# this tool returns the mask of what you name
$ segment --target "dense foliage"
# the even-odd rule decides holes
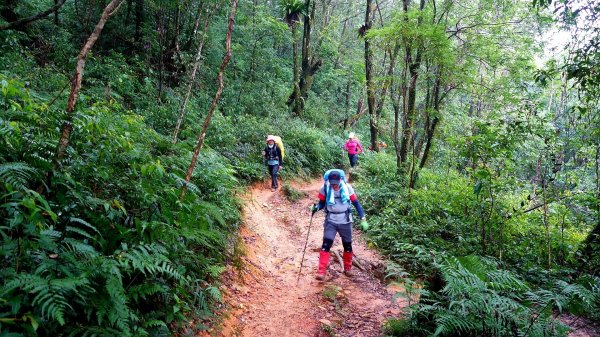
[[[600,296],[598,228],[598,123],[598,89],[588,78],[597,72],[595,42],[598,34],[575,34],[567,55],[555,55],[538,71],[533,64],[535,53],[530,47],[535,32],[523,30],[517,35],[500,43],[493,41],[515,28],[505,24],[502,34],[482,23],[489,18],[477,8],[462,7],[467,13],[456,13],[459,20],[476,17],[474,25],[454,23],[451,14],[440,21],[451,20],[446,32],[451,37],[462,36],[449,51],[462,73],[459,84],[457,74],[449,73],[442,79],[451,90],[434,118],[438,118],[439,138],[428,166],[419,165],[423,156],[419,138],[427,137],[429,86],[417,99],[423,99],[422,116],[414,120],[426,130],[413,132],[416,145],[403,163],[397,153],[382,153],[366,157],[357,175],[369,214],[374,214],[370,236],[374,245],[391,256],[401,266],[390,271],[390,275],[402,279],[409,273],[421,280],[424,287],[411,289],[421,297],[406,321],[389,321],[389,335],[405,336],[426,335],[457,336],[564,336],[567,331],[554,316],[567,311],[596,320]],[[581,24],[598,17],[598,9],[591,4],[568,2],[556,4],[557,19],[567,28],[575,21],[588,32],[597,32],[597,26]],[[411,31],[402,28],[400,19],[372,34],[376,38],[392,41],[412,38]],[[503,7],[504,20],[528,21],[518,7]],[[546,25],[552,18],[540,16],[535,19]],[[469,35],[471,29],[486,37]],[[409,289],[414,281],[404,279]]]
[[[169,73],[162,37],[154,29],[154,13],[162,20],[170,20],[177,10],[170,2],[142,3],[139,21],[131,21],[134,3],[130,2],[109,20],[88,62],[73,121],[74,129],[65,160],[56,168],[53,161],[66,105],[72,62],[102,8],[96,2],[67,3],[60,9],[59,26],[44,20],[16,30],[0,31],[1,92],[0,99],[0,216],[1,250],[0,335],[144,336],[169,335],[178,331],[189,333],[200,330],[221,296],[216,281],[232,255],[240,214],[235,193],[247,183],[264,178],[265,172],[260,155],[266,134],[277,133],[285,139],[288,156],[284,176],[318,174],[332,162],[331,150],[338,140],[300,120],[287,121],[282,97],[287,91],[287,62],[253,64],[252,75],[238,73],[255,60],[246,38],[251,26],[272,34],[252,52],[280,58],[271,45],[284,40],[285,27],[269,16],[252,25],[248,7],[240,12],[234,48],[237,57],[223,102],[208,131],[207,142],[189,184],[183,179],[192,156],[191,151],[199,125],[197,116],[207,109],[215,74],[213,70],[223,52],[224,21],[220,17],[228,8],[218,8],[209,31],[202,72],[178,144],[171,143],[171,134],[184,92],[182,77],[196,40],[188,30],[177,38],[189,40]],[[41,1],[24,4],[8,3],[1,8],[25,16],[50,3]],[[177,6],[205,6],[213,12],[219,3],[182,3]],[[181,199],[181,186],[187,186],[186,196]],[[279,72],[279,78],[259,74]]]
[[[366,147],[377,149],[381,139],[390,145],[381,152],[368,152],[352,176],[371,223],[368,239],[398,265],[389,273],[420,298],[407,316],[387,323],[389,334],[412,336],[563,336],[568,329],[554,318],[563,311],[597,320],[600,302],[600,178],[598,36],[598,7],[591,1],[364,1],[239,1],[231,42],[232,60],[224,70],[224,90],[206,130],[206,139],[193,168],[193,151],[217,88],[217,71],[224,55],[231,3],[214,0],[126,0],[111,13],[86,59],[80,91],[71,111],[68,102],[77,57],[108,4],[89,0],[6,0],[0,6],[0,336],[129,336],[192,335],[203,328],[220,296],[218,278],[232,260],[240,216],[236,192],[267,175],[260,156],[266,134],[281,135],[287,148],[282,179],[317,176],[327,169],[347,165],[340,147],[348,131],[356,131]],[[538,33],[562,28],[573,35],[565,51],[547,51]],[[64,130],[72,124],[64,158],[58,155]],[[285,191],[290,199],[299,197],[288,186]]]

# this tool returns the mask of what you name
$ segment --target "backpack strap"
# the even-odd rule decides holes
[[[342,214],[346,213],[347,216],[346,217],[348,222],[350,222],[350,218],[351,210],[350,203],[348,203],[348,207],[346,211],[335,212],[333,211],[329,211],[327,207],[329,207],[326,200],[325,203],[324,209],[326,221],[328,220],[329,216],[329,214]],[[325,190],[325,196],[327,201],[327,189],[326,183],[324,183],[323,188],[324,192]]]

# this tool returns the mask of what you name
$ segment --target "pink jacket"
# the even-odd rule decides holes
[[[348,154],[352,155],[360,153],[363,153],[364,151],[362,147],[358,141],[354,139],[350,139],[345,143],[344,147],[344,150],[348,151]]]

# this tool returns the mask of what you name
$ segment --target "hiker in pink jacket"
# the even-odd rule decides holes
[[[349,137],[344,146],[344,150],[348,152],[348,156],[350,163],[351,167],[355,167],[357,165],[358,159],[358,154],[363,153],[364,153],[364,151],[360,143],[356,137],[354,132],[349,133]]]

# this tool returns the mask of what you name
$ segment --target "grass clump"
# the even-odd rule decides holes
[[[294,188],[290,185],[286,183],[286,184],[283,185],[283,190],[284,194],[289,201],[291,202],[295,202],[305,197],[307,197],[307,193],[296,189]]]

